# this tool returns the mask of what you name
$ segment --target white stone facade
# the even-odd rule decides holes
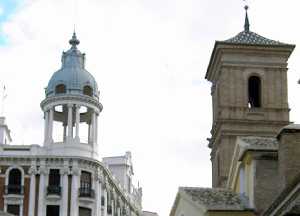
[[[4,118],[0,118],[0,209],[18,216],[138,216],[142,215],[141,195],[141,188],[131,190],[125,187],[122,178],[111,170],[99,160],[98,151],[98,118],[103,107],[99,101],[99,93],[97,84],[92,75],[85,70],[85,56],[77,48],[78,42],[75,33],[70,41],[71,49],[63,53],[62,60],[62,68],[53,75],[48,84],[46,91],[46,97],[41,103],[45,121],[44,128],[44,141],[43,146],[37,145],[10,145],[11,139]],[[58,130],[62,131],[62,140],[57,141],[54,135],[54,123],[61,126]],[[85,143],[80,135],[83,125],[87,127],[86,134],[87,140]],[[130,183],[133,171],[129,176]]]

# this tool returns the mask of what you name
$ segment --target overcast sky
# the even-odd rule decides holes
[[[210,83],[204,79],[205,73],[215,40],[225,40],[242,31],[244,19],[243,0],[76,0],[47,0],[0,0],[0,83],[5,83],[8,97],[5,102],[5,114],[11,130],[14,144],[41,144],[43,139],[43,114],[39,105],[44,98],[44,90],[51,76],[61,65],[60,60],[62,51],[69,49],[69,42],[75,22],[77,35],[81,42],[79,49],[87,54],[86,68],[97,80],[100,91],[100,100],[104,107],[99,119],[99,139],[101,156],[123,155],[127,150],[132,152],[135,176],[143,188],[143,205],[145,210],[156,211],[162,216],[169,214],[179,186],[196,186],[211,187],[211,165],[206,138],[210,137],[211,115]],[[299,11],[300,2],[296,0],[254,0],[249,2],[250,7],[249,14],[251,30],[268,38],[294,44],[300,44]],[[297,47],[289,61],[289,100],[291,109],[291,121],[300,121],[299,86],[296,81],[300,78],[300,51]]]

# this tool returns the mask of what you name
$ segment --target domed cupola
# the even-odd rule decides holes
[[[77,48],[79,41],[74,33],[72,38],[69,42],[72,46],[67,52],[63,52],[62,59],[62,65],[61,69],[54,73],[50,80],[46,89],[46,97],[41,103],[41,107],[44,113],[45,122],[44,141],[44,145],[48,150],[48,154],[93,157],[98,155],[97,137],[98,131],[98,117],[102,109],[102,105],[99,101],[99,94],[97,84],[94,78],[85,68],[85,54],[81,53]]]
[[[98,87],[96,82],[94,78],[85,68],[85,54],[80,52],[77,48],[77,45],[81,42],[77,39],[75,31],[72,38],[69,42],[71,44],[71,48],[67,52],[63,52],[62,59],[62,65],[61,69],[54,73],[50,80],[46,89],[46,97],[52,96],[58,94],[82,94],[87,95],[98,98],[99,96]]]

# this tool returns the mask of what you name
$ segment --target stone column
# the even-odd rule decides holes
[[[88,144],[91,144],[91,123],[89,122],[87,122],[88,128]]]
[[[80,142],[79,133],[80,116],[80,105],[76,105],[76,125],[75,123],[76,131],[76,135],[75,137],[76,141]]]
[[[67,166],[60,170],[61,178],[62,195],[61,209],[61,216],[68,216],[68,179],[69,169]]]
[[[28,214],[30,215],[34,215],[35,204],[36,190],[36,177],[37,171],[35,167],[33,166],[32,166],[29,171],[30,177],[30,186],[29,195],[30,193],[29,198],[29,205]]]
[[[121,216],[121,199],[119,196],[117,200],[118,201],[117,210],[117,216]]]
[[[74,216],[78,216],[79,211],[78,198],[79,193],[78,195],[80,181],[79,170],[78,168],[73,166],[72,173],[72,181],[71,198],[71,208],[70,215]]]
[[[48,138],[48,134],[49,120],[49,112],[47,109],[44,113],[45,117],[43,118],[45,118],[45,122],[43,123],[45,123],[44,128],[44,143],[46,144]]]
[[[98,132],[98,116],[96,112],[94,118],[95,118],[94,122],[95,120],[94,125],[95,125],[94,132],[94,142],[97,146]]]
[[[73,122],[72,118],[73,112],[72,114],[73,105],[71,104],[66,105],[68,106],[68,133],[67,140],[70,141],[72,140],[73,136]]]
[[[95,202],[96,200],[95,207],[95,211],[94,215],[96,216],[100,216],[101,214],[101,182],[100,184],[99,179],[96,175],[95,182]]]
[[[92,116],[92,143],[95,144],[96,132],[96,115],[95,111],[93,111]]]
[[[43,166],[41,166],[39,171],[40,175],[39,190],[39,194],[38,211],[38,216],[45,216],[46,214],[46,210],[44,200],[45,202],[46,196],[46,192],[45,194],[46,188],[46,184],[45,184],[47,179],[48,173],[45,167]]]
[[[114,216],[115,210],[115,204],[114,206],[115,202],[114,204],[114,198],[112,198],[111,202],[110,200],[111,205],[111,209],[112,209],[111,215]]]
[[[53,141],[53,122],[54,108],[52,108],[54,107],[50,108],[49,113],[49,122],[48,137],[49,143]]]
[[[104,190],[103,190],[105,202],[104,203],[104,212],[103,216],[107,216],[107,205],[108,201],[107,198],[108,198],[107,194],[107,190],[105,187]]]
[[[63,142],[67,141],[66,140],[67,132],[67,126],[64,122],[63,125]]]
[[[23,216],[24,205],[24,201],[20,204],[19,211],[19,216]]]

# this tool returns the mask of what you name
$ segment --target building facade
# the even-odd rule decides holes
[[[251,31],[247,12],[248,6],[246,12],[244,30],[235,36],[225,41],[216,41],[211,57],[205,78],[212,83],[211,91],[213,108],[213,121],[209,146],[211,150],[212,174],[212,188],[180,187],[171,211],[170,216],[238,215],[256,215],[273,216],[300,215],[300,126],[290,123],[289,116],[287,76],[289,58],[296,46],[265,38]]]
[[[97,136],[98,130],[98,118],[102,110],[102,106],[99,100],[99,92],[97,84],[94,78],[85,68],[85,55],[78,50],[79,41],[74,33],[72,38],[69,42],[71,47],[67,52],[63,52],[61,69],[53,74],[45,91],[45,98],[41,103],[41,108],[44,113],[44,141],[43,146],[37,145],[10,145],[11,137],[4,118],[0,118],[0,168],[1,172],[0,179],[0,210],[19,216],[140,216],[142,212],[142,189],[134,187],[132,183],[133,171],[130,153],[103,162],[99,160]],[[121,169],[116,166],[125,167]]]

